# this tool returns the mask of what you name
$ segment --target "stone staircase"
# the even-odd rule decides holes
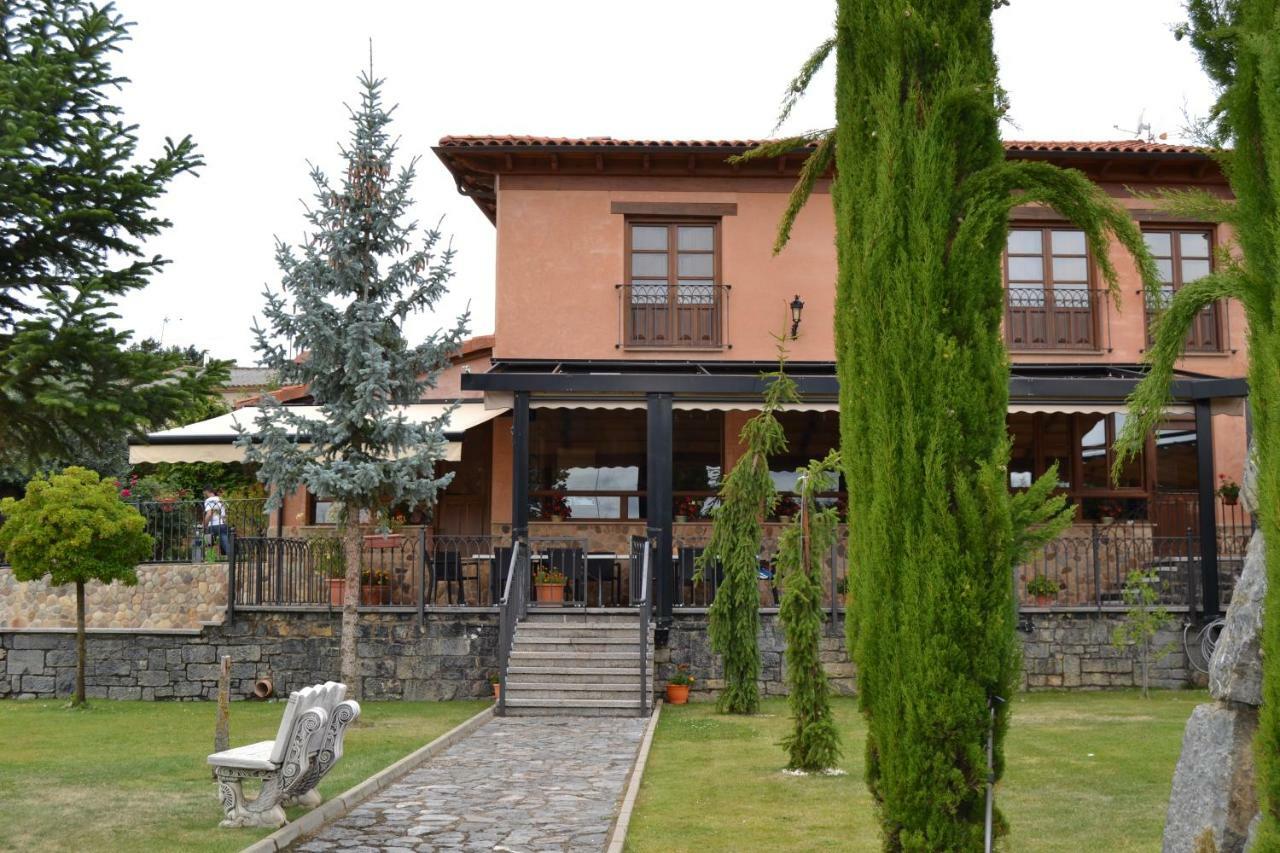
[[[646,702],[641,706],[640,641],[640,615],[634,612],[608,612],[592,609],[577,611],[532,608],[516,628],[506,681],[506,714],[513,716],[647,716],[652,708],[653,684],[653,635],[651,626],[646,648],[648,672]]]

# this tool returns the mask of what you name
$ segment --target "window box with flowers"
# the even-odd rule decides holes
[[[1222,497],[1224,504],[1228,506],[1233,506],[1237,504],[1241,488],[1239,484],[1224,474],[1219,474],[1220,485],[1215,492]]]
[[[695,682],[695,678],[690,674],[688,664],[679,664],[674,674],[669,678],[666,687],[666,699],[668,703],[675,705],[682,705],[687,703],[690,689]]]
[[[554,569],[540,568],[534,573],[534,583],[536,594],[536,601],[540,604],[563,604],[565,596],[566,575],[562,572]]]

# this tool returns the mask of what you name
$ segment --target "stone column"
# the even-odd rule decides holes
[[[1187,723],[1181,753],[1174,776],[1163,839],[1163,853],[1197,853],[1204,850],[1231,853],[1247,850],[1258,813],[1252,744],[1261,702],[1261,664],[1260,639],[1266,584],[1265,545],[1260,528],[1250,540],[1241,577],[1235,588],[1210,666],[1209,687],[1215,702],[1196,707]],[[1243,505],[1251,514],[1256,513],[1256,473],[1252,452],[1246,467],[1242,495]]]

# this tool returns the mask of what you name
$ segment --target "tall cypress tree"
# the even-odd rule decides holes
[[[820,568],[836,542],[839,520],[836,507],[822,507],[818,502],[818,495],[833,489],[839,462],[838,454],[833,450],[824,459],[811,461],[799,474],[800,516],[784,529],[779,542],[777,565],[784,590],[779,615],[785,636],[788,697],[793,723],[792,731],[781,743],[788,752],[788,769],[819,771],[836,767],[840,754],[840,736],[832,715],[828,678],[820,659],[820,639],[824,617]]]
[[[835,321],[843,470],[850,485],[849,545],[852,604],[846,634],[858,672],[860,706],[868,721],[866,773],[888,850],[967,850],[982,848],[989,706],[995,696],[1011,699],[1020,667],[1011,571],[1026,549],[1053,536],[1069,521],[1063,499],[1049,497],[1057,475],[1051,471],[1024,494],[1008,495],[1006,428],[1008,362],[1000,329],[1005,305],[1000,261],[1013,205],[1045,202],[1084,231],[1096,264],[1113,291],[1117,283],[1105,246],[1113,234],[1137,257],[1145,280],[1155,282],[1154,267],[1135,224],[1082,174],[1038,162],[1006,162],[997,129],[1004,106],[992,44],[992,0],[838,0],[835,36],[816,51],[788,90],[782,117],[832,52],[836,58],[836,128],[760,146],[748,156],[766,157],[808,146],[810,152],[779,232],[778,249],[818,178],[833,169],[838,270]],[[995,774],[1001,776],[1009,704],[996,701]]]
[[[1280,551],[1274,543],[1280,542],[1280,315],[1280,184],[1280,12],[1278,0],[1187,0],[1188,21],[1175,35],[1189,38],[1210,78],[1220,87],[1220,96],[1203,129],[1207,144],[1213,145],[1235,196],[1234,203],[1196,191],[1165,194],[1168,210],[1196,220],[1228,222],[1236,229],[1238,257],[1220,254],[1218,270],[1177,290],[1157,324],[1149,357],[1150,373],[1130,400],[1132,415],[1120,440],[1122,454],[1116,465],[1140,450],[1144,436],[1157,425],[1169,399],[1173,372],[1191,325],[1203,309],[1220,300],[1233,297],[1243,304],[1248,324],[1250,406],[1253,418],[1252,446],[1257,472],[1257,521],[1266,543],[1267,590],[1262,627],[1262,703],[1255,743],[1259,799],[1263,817],[1255,850],[1280,850]]]
[[[276,509],[285,495],[300,485],[339,504],[346,572],[340,648],[341,677],[358,697],[361,690],[356,654],[363,511],[383,521],[393,507],[431,505],[452,474],[438,475],[434,466],[444,458],[446,414],[423,424],[406,420],[398,407],[416,403],[434,383],[465,335],[468,317],[414,345],[404,337],[403,322],[411,314],[430,310],[443,296],[452,273],[453,248],[442,248],[442,232],[431,228],[419,237],[417,225],[408,218],[417,159],[393,174],[397,148],[387,134],[392,112],[382,106],[379,79],[361,75],[361,104],[352,113],[351,142],[342,152],[347,172],[336,186],[318,167],[312,170],[316,204],[305,213],[311,231],[299,249],[278,243],[276,260],[283,274],[281,292],[266,291],[268,331],[254,326],[260,360],[286,384],[306,384],[318,405],[320,418],[307,418],[267,400],[256,426],[257,444],[242,436],[247,460],[261,463],[259,477],[273,488],[267,508]],[[295,442],[297,434],[310,437],[307,445]]]

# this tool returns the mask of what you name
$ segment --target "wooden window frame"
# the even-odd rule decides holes
[[[624,346],[629,349],[683,349],[716,350],[725,349],[725,302],[722,291],[722,216],[627,215],[624,219],[623,290],[620,309],[623,313],[622,332]],[[634,322],[634,288],[638,277],[641,283],[657,282],[657,277],[633,276],[633,257],[637,254],[667,254],[666,305],[668,309],[665,339],[656,342],[637,340]],[[679,339],[680,319],[680,281],[693,281],[711,287],[711,302],[690,304],[710,304],[713,328],[712,342],[704,343]],[[712,258],[712,276],[680,276],[679,267],[678,228],[682,226],[711,227],[713,237],[711,250],[688,250],[683,254],[709,254]],[[667,227],[667,246],[665,250],[636,249],[633,245],[633,230],[635,226]]]
[[[1070,426],[1068,432],[1070,488],[1055,488],[1055,492],[1065,494],[1077,503],[1087,498],[1110,499],[1150,499],[1156,493],[1154,447],[1154,435],[1148,435],[1144,442],[1140,485],[1127,487],[1084,487],[1083,482],[1083,455],[1080,443],[1083,437],[1082,420],[1088,415],[1078,414],[1031,413],[1031,448],[1033,481],[1048,471],[1043,435],[1046,419],[1052,417],[1068,417]],[[1114,453],[1115,423],[1111,413],[1104,415],[1106,422],[1108,472]]]
[[[1010,257],[1037,257],[1031,254],[1010,252],[1006,235],[1006,245],[1002,253],[1002,268],[1006,298],[1005,317],[1005,342],[1010,351],[1043,351],[1099,352],[1103,350],[1100,343],[1102,328],[1097,296],[1095,263],[1086,239],[1084,254],[1055,253],[1053,249],[1052,231],[1084,231],[1068,221],[1054,220],[1032,222],[1020,221],[1010,224],[1008,231],[1034,231],[1040,233],[1042,274],[1041,283],[1043,301],[1041,306],[1014,306],[1012,302],[1012,289],[1023,285],[1010,279]],[[1083,258],[1086,266],[1085,290],[1088,300],[1088,324],[1089,340],[1087,346],[1048,340],[1056,337],[1057,327],[1056,311],[1071,310],[1057,305],[1056,283],[1053,273],[1053,261],[1055,257],[1066,258]],[[1013,312],[1033,310],[1038,307],[1045,312],[1045,345],[1036,345],[1026,341],[1014,342]],[[1063,286],[1079,284],[1079,282],[1062,282]]]
[[[1152,256],[1161,259],[1168,257],[1171,267],[1171,279],[1169,285],[1173,294],[1183,287],[1181,241],[1182,234],[1202,234],[1207,236],[1209,276],[1216,272],[1216,228],[1210,224],[1182,223],[1143,223],[1141,229],[1144,239],[1147,234],[1166,234],[1170,236],[1170,256]],[[1224,312],[1226,308],[1222,300],[1217,300],[1202,310],[1212,312],[1212,326],[1213,342],[1211,346],[1193,348],[1189,345],[1184,348],[1183,356],[1224,354],[1226,350],[1224,336]],[[1152,324],[1158,315],[1153,312],[1149,298],[1143,298],[1144,332],[1148,348],[1154,343],[1151,333]],[[1188,338],[1197,333],[1193,329]]]

